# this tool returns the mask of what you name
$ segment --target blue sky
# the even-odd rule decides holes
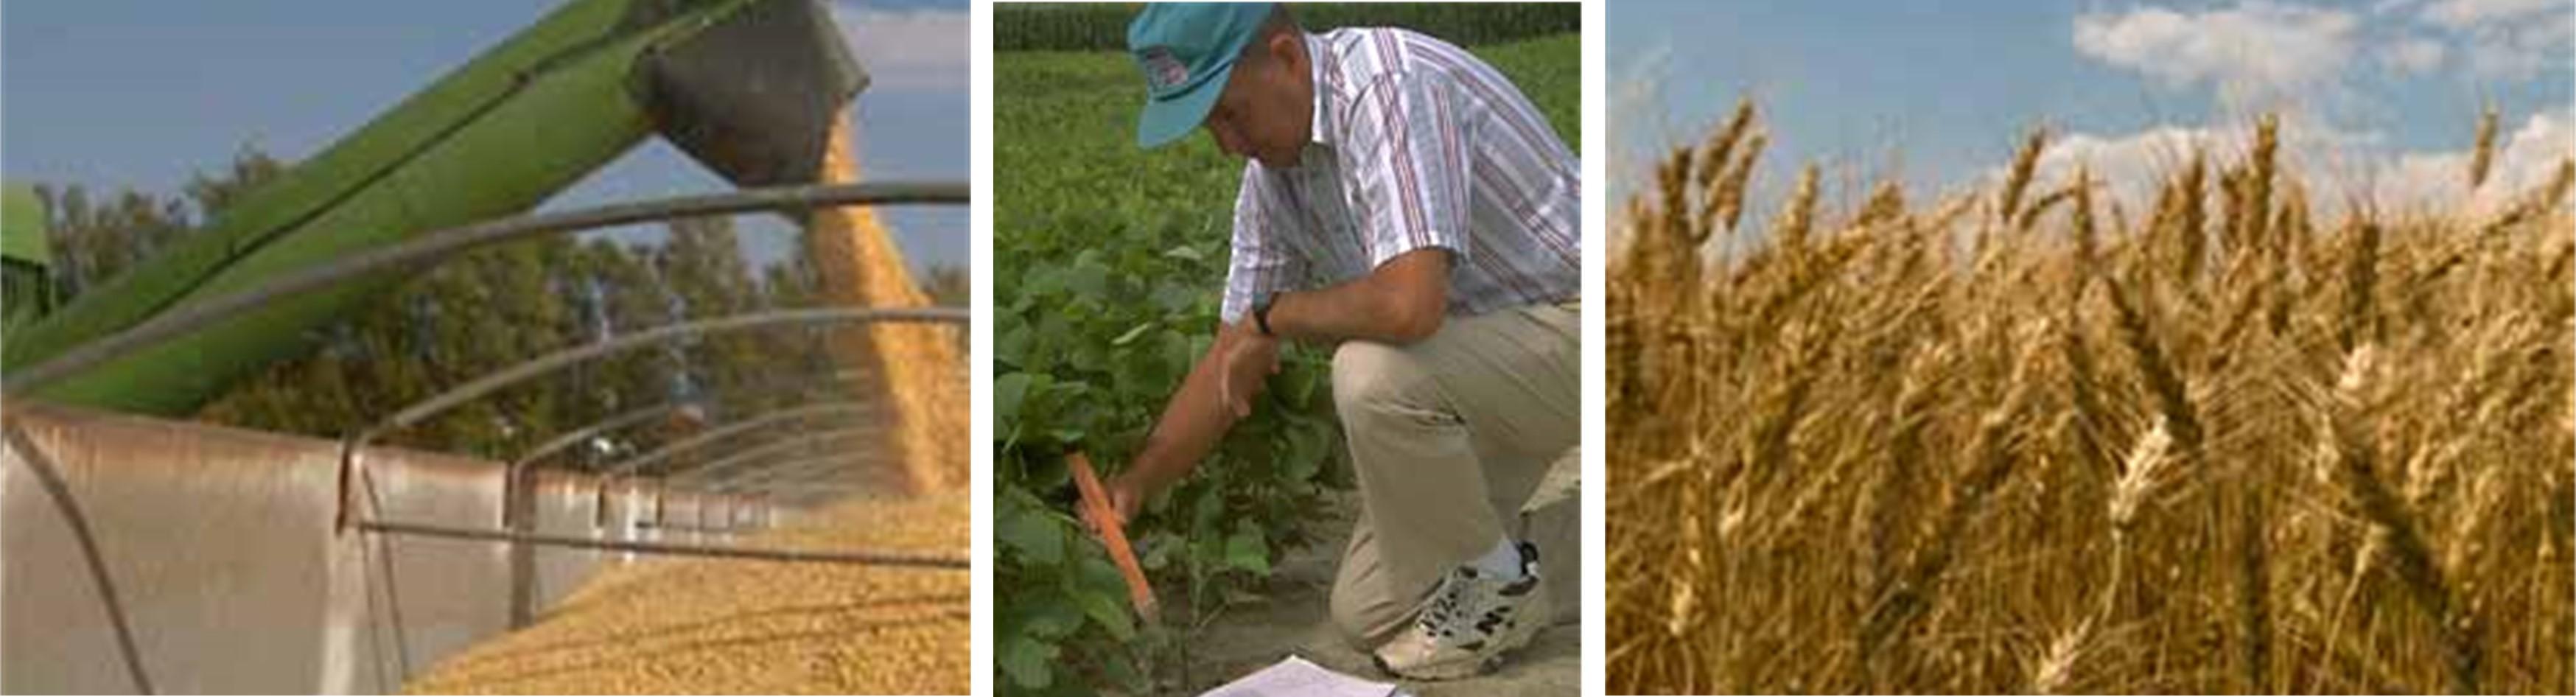
[[[553,4],[525,2],[348,2],[265,0],[186,2],[127,0],[15,0],[0,13],[0,172],[10,180],[81,184],[96,190],[134,189],[174,195],[193,172],[220,168],[246,143],[283,158],[308,157],[446,72],[546,14]],[[834,13],[875,82],[857,101],[862,164],[868,177],[962,179],[968,176],[969,25],[964,0],[914,0],[864,3],[834,0]],[[643,197],[721,190],[730,186],[657,138],[651,140],[540,207],[559,210]],[[965,263],[968,230],[966,210],[910,208],[888,214],[915,266]],[[772,217],[742,218],[746,246],[756,259],[777,259],[797,244],[788,226]]]
[[[1607,5],[1613,192],[1622,197],[1664,148],[1702,137],[1743,94],[1755,97],[1772,139],[1756,198],[1776,198],[1806,161],[1824,165],[1827,183],[1893,174],[1916,190],[1955,190],[2002,165],[2025,127],[2042,122],[2063,136],[2048,154],[2049,168],[2061,174],[2078,161],[2115,178],[2146,179],[2186,142],[2232,148],[2254,112],[2283,112],[2289,150],[2332,188],[2361,192],[2388,203],[2457,199],[2462,160],[2481,104],[2491,99],[2503,113],[2500,131],[2510,147],[2491,190],[2519,189],[2576,147],[2576,113],[2571,113],[2571,64],[2576,55],[2576,5],[2564,0],[2086,0],[2078,2],[1966,2],[1955,0],[1811,0],[1803,2],[1710,2],[1702,0],[1616,0]]]

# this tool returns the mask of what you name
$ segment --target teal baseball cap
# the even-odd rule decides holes
[[[1138,121],[1137,140],[1142,148],[1155,148],[1178,139],[1199,127],[1223,90],[1232,68],[1274,9],[1273,3],[1155,3],[1147,5],[1128,27],[1128,47],[1147,83],[1147,99]]]

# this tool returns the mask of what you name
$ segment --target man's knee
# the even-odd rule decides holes
[[[1408,348],[1378,342],[1357,340],[1343,342],[1335,351],[1332,366],[1332,384],[1336,407],[1346,422],[1365,418],[1370,409],[1404,402],[1429,381],[1430,376]]]

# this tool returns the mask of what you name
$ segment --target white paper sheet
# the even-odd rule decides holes
[[[1394,684],[1369,681],[1336,672],[1292,655],[1273,665],[1205,693],[1201,697],[1405,697]]]

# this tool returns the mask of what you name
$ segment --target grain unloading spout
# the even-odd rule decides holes
[[[829,11],[819,0],[758,0],[690,36],[648,55],[639,74],[641,93],[660,134],[701,163],[742,187],[813,183],[819,169],[832,125],[868,78],[847,47]]]

